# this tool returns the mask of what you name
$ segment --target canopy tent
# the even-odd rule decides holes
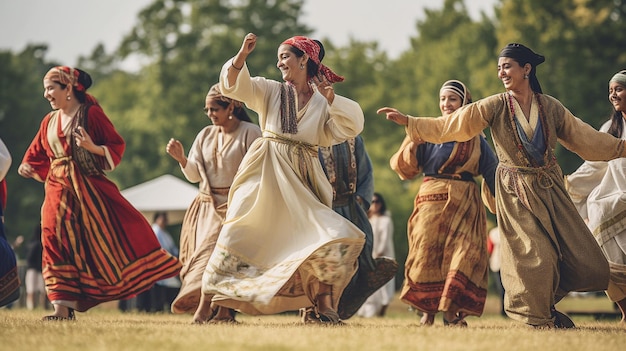
[[[185,212],[199,192],[197,187],[170,174],[166,174],[161,176],[121,191],[122,195],[136,208],[143,214],[150,223],[152,223],[153,217],[156,212],[162,211],[167,212],[169,224],[177,224],[182,222]]]

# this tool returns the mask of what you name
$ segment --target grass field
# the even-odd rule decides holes
[[[620,326],[616,317],[597,320],[590,315],[576,314],[572,317],[578,328],[573,330],[535,330],[524,325],[499,316],[496,298],[489,298],[482,318],[468,317],[469,328],[452,328],[443,326],[439,314],[433,327],[419,327],[419,317],[396,299],[390,307],[388,317],[371,319],[351,318],[342,326],[314,326],[300,324],[297,315],[255,316],[238,315],[239,325],[190,325],[191,315],[121,313],[111,304],[98,307],[84,313],[78,313],[76,322],[42,322],[39,318],[50,311],[38,310],[30,311],[19,308],[0,310],[0,350],[24,351],[47,350],[51,351],[86,350],[263,350],[271,351],[292,350],[385,350],[461,350],[465,351],[484,350],[546,350],[557,351],[594,350],[624,350],[626,346],[626,329]],[[606,297],[578,298],[568,297],[558,305],[559,310],[580,312],[605,311],[609,317],[613,306]]]

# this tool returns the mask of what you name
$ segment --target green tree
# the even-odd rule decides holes
[[[41,45],[30,45],[17,54],[5,51],[0,51],[0,104],[0,136],[12,155],[12,165],[7,175],[8,197],[8,202],[5,214],[5,223],[8,237],[12,239],[21,234],[27,239],[33,232],[34,226],[39,223],[41,205],[43,198],[43,185],[31,179],[24,179],[17,174],[17,169],[25,152],[33,139],[44,116],[50,109],[50,105],[43,97],[42,77],[54,63],[50,63],[45,60],[47,45]]]

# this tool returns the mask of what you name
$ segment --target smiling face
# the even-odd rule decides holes
[[[624,115],[626,115],[626,87],[618,82],[611,82],[609,85],[609,93],[608,97],[615,110],[620,112]]]
[[[453,90],[445,89],[440,92],[440,101],[439,105],[442,115],[442,116],[446,116],[450,114],[456,110],[462,105],[462,101],[460,96],[452,91]]]
[[[277,57],[277,67],[281,72],[283,80],[292,82],[298,79],[306,78],[307,71],[306,70],[306,55],[299,57],[292,51],[292,46],[284,44],[278,48]],[[303,66],[303,69],[299,68]]]
[[[225,107],[221,105],[218,101],[222,101],[211,98],[207,98],[205,102],[205,106],[204,110],[207,115],[211,120],[213,125],[218,126],[222,126],[226,125],[230,121],[229,117],[232,112],[232,104]]]
[[[524,76],[530,74],[531,65],[527,64],[522,67],[517,61],[512,58],[506,57],[500,57],[498,61],[498,65],[497,69],[498,73],[498,77],[503,83],[506,90],[518,90],[526,86],[529,86],[529,80],[524,78]]]
[[[68,103],[67,97],[70,93],[69,85],[64,88],[58,83],[47,79],[43,81],[44,90],[43,97],[48,100],[53,110],[64,108]]]

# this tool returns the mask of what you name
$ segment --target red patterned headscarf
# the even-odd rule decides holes
[[[50,69],[46,74],[42,80],[50,80],[65,85],[71,85],[76,91],[81,92],[85,92],[86,97],[86,101],[94,104],[98,104],[96,100],[92,95],[86,93],[87,88],[79,81],[80,71],[77,69],[66,66],[57,66]]]
[[[57,66],[52,68],[48,71],[44,77],[44,80],[51,80],[60,83],[64,85],[71,85],[78,91],[86,91],[85,87],[80,83],[78,81],[79,71],[73,68],[66,66]]]
[[[329,68],[322,64],[319,58],[320,46],[313,40],[307,37],[303,36],[295,36],[286,40],[281,44],[286,45],[290,45],[304,52],[308,55],[311,60],[317,64],[321,73],[325,76],[328,81],[332,83],[341,82],[344,80],[344,77],[340,76],[335,73]]]

